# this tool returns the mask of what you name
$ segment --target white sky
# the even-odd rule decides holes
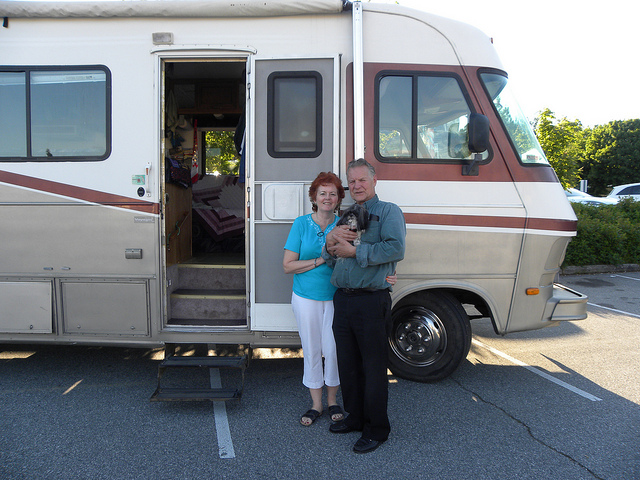
[[[632,0],[538,0],[534,2],[520,2],[516,0],[397,0],[399,4],[472,24],[491,37],[523,110],[531,121],[539,111],[549,107],[559,118],[566,117],[571,120],[580,120],[585,127],[608,123],[613,120],[640,119],[640,53],[638,47],[640,36],[640,3]],[[396,3],[395,0],[371,0],[383,3]]]

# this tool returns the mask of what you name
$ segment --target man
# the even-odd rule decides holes
[[[377,179],[374,168],[363,159],[351,161],[347,167],[347,176],[350,194],[355,202],[365,207],[369,214],[369,224],[356,247],[352,243],[358,235],[346,226],[336,227],[327,236],[323,258],[334,268],[331,281],[338,289],[334,296],[334,317],[333,330],[336,343],[339,373],[345,410],[350,414],[343,420],[330,426],[330,431],[334,433],[347,433],[360,430],[363,434],[353,447],[355,453],[366,453],[374,450],[389,437],[390,426],[387,414],[388,383],[387,376],[387,328],[391,312],[390,284],[386,280],[386,276],[394,274],[397,262],[404,258],[406,229],[403,213],[397,205],[379,200],[375,190]]]

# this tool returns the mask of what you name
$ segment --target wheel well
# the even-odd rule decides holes
[[[487,302],[482,296],[475,292],[457,288],[432,288],[413,292],[409,295],[400,300],[403,300],[413,295],[426,291],[435,293],[439,291],[448,293],[458,300],[462,305],[470,319],[471,320],[483,318],[490,318],[495,333],[498,335],[493,314]]]

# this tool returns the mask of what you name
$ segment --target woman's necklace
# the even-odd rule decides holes
[[[313,220],[319,228],[319,230],[317,234],[319,237],[323,236],[326,229],[331,223],[333,219],[333,215],[332,214],[332,218],[321,218],[317,211],[312,213],[312,218]]]

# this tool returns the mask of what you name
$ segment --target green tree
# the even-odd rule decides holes
[[[628,183],[640,182],[640,119],[621,121],[613,121],[605,125],[599,126],[585,132],[585,153],[583,161],[583,168],[584,174],[590,185],[590,193],[598,195],[606,195],[612,186]]]
[[[583,158],[584,144],[584,131],[580,120],[570,121],[565,117],[558,121],[551,109],[547,108],[537,116],[534,124],[535,134],[549,161],[564,188],[574,187],[578,184],[581,177],[581,170],[580,165]]]
[[[237,175],[239,167],[239,158],[236,151],[233,137],[235,132],[229,131],[208,131],[205,136],[206,146],[205,150],[206,154],[205,162],[206,172],[210,174],[217,172],[222,175]]]

